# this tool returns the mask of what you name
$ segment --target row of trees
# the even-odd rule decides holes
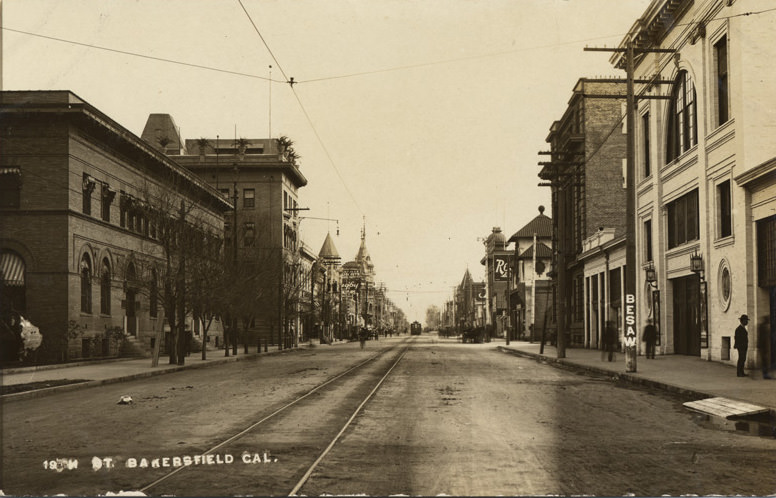
[[[143,262],[127,257],[124,267],[124,279],[133,291],[148,295],[151,303],[158,303],[169,331],[169,363],[183,364],[192,339],[191,332],[186,329],[187,318],[191,317],[202,324],[202,359],[206,359],[206,347],[208,332],[216,319],[224,324],[225,355],[237,354],[238,337],[247,345],[247,331],[258,319],[271,324],[281,348],[299,311],[303,278],[299,274],[298,256],[287,256],[282,248],[250,247],[250,258],[235,251],[232,243],[240,245],[242,235],[234,226],[226,247],[221,226],[217,218],[189,200],[197,196],[187,179],[178,176],[171,181],[174,188],[147,185],[139,191],[140,197],[132,203],[148,234],[146,255],[154,255]],[[162,330],[158,330],[156,344],[160,343]],[[134,270],[128,271],[130,262]]]

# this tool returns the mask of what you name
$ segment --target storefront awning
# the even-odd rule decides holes
[[[3,252],[0,256],[0,275],[4,286],[25,286],[25,265],[23,259],[14,253],[8,252]]]

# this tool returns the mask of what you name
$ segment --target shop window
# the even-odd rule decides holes
[[[699,239],[698,191],[696,189],[668,204],[667,208],[668,214],[668,248],[670,249],[690,241]]]

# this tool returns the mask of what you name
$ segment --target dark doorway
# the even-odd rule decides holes
[[[776,370],[776,286],[770,288],[770,354],[771,370]]]
[[[671,280],[673,287],[673,306],[674,318],[673,323],[674,353],[695,356],[700,356],[701,351],[700,324],[700,291],[699,278],[695,275]]]

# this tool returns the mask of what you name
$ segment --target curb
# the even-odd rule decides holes
[[[245,354],[241,356],[233,356],[210,360],[205,363],[194,363],[157,369],[150,369],[145,371],[119,377],[97,380],[91,380],[83,382],[27,391],[0,396],[0,404],[43,397],[54,394],[78,390],[85,388],[111,384],[183,371],[189,369],[196,369],[240,361],[257,360],[264,356],[292,353],[298,351],[310,349],[308,345],[291,349]]]
[[[716,395],[708,393],[648,379],[629,373],[621,373],[602,368],[584,365],[569,361],[565,359],[548,357],[543,355],[512,349],[508,349],[502,346],[498,346],[497,349],[502,352],[526,358],[534,359],[565,368],[602,375],[645,387],[653,388],[696,399],[711,397]]]

